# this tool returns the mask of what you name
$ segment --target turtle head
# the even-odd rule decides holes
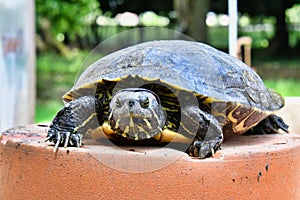
[[[147,139],[151,138],[161,132],[164,125],[166,117],[161,105],[159,97],[156,94],[149,90],[141,88],[129,88],[127,89],[123,89],[114,94],[111,100],[109,107],[109,112],[108,122],[114,131],[122,136],[130,139],[139,140]]]

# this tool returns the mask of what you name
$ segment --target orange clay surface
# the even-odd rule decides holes
[[[300,199],[300,135],[292,134],[280,134],[261,136],[238,136],[224,142],[222,149],[217,152],[214,157],[201,160],[190,157],[186,154],[169,148],[153,147],[119,147],[112,145],[103,145],[86,140],[84,148],[59,148],[58,153],[53,153],[53,145],[44,142],[47,130],[46,126],[31,125],[8,130],[3,133],[0,145],[0,199],[273,199]]]

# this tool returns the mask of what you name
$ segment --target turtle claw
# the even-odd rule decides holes
[[[60,140],[56,140],[58,141],[55,143],[54,149],[53,147],[53,151],[55,154],[58,150],[58,149],[60,142]]]
[[[71,145],[80,148],[78,147],[82,146],[83,142],[83,136],[80,134],[71,134],[70,139],[70,141]]]
[[[208,141],[202,140],[195,140],[191,146],[190,145],[189,151],[189,155],[193,157],[206,158],[210,156],[214,156],[215,155],[215,151],[218,149],[222,141],[223,140],[214,140]]]
[[[64,148],[65,148],[68,146],[69,140],[71,143],[70,139],[70,135],[71,133],[70,132],[66,132],[65,137]]]
[[[61,136],[58,131],[57,134],[54,130],[53,132],[53,129],[50,129],[48,132],[45,142],[54,142],[55,146],[54,147],[53,152],[56,153],[61,142]]]
[[[69,147],[67,146],[71,146],[80,147],[82,144],[82,135],[78,133],[72,133],[68,131],[64,132],[59,131],[52,127],[50,127],[50,129],[46,138],[45,142],[50,141],[48,142],[53,142],[55,145],[53,151],[53,152],[57,152],[59,147],[62,146],[65,148]]]

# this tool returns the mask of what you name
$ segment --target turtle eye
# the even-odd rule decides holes
[[[145,109],[149,107],[149,98],[147,97],[143,98],[140,98],[139,102],[140,102],[141,107]]]

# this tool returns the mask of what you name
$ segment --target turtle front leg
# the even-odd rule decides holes
[[[187,107],[183,110],[184,117],[183,115],[183,123],[185,127],[185,130],[196,130],[196,135],[193,142],[188,149],[188,153],[192,156],[196,157],[205,158],[209,156],[214,155],[214,153],[220,146],[223,140],[223,135],[221,127],[218,122],[213,115],[210,114],[201,110],[198,107],[193,106]]]
[[[90,129],[95,129],[100,126],[97,117],[98,114],[102,112],[102,108],[97,99],[92,96],[84,96],[68,103],[57,113],[50,126],[47,136],[46,141],[49,141],[55,143],[54,151],[55,153],[60,145],[65,147],[69,146],[73,146],[80,147],[82,144],[82,139],[84,134]]]

